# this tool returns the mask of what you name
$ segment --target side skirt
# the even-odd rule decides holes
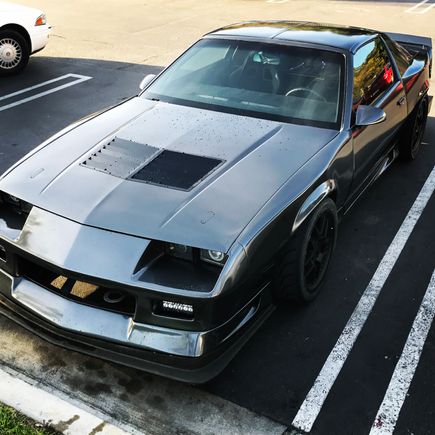
[[[342,211],[345,216],[348,212],[359,199],[390,166],[397,158],[399,154],[399,152],[395,144],[390,150],[386,156],[380,161],[370,179],[363,183],[363,187],[355,197],[347,204],[343,207]]]

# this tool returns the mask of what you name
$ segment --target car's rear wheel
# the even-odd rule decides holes
[[[30,54],[30,50],[26,41],[21,34],[13,30],[2,30],[0,33],[0,76],[4,76],[19,73],[24,69],[28,62]]]
[[[337,236],[338,218],[335,203],[329,198],[322,202],[287,244],[282,255],[282,259],[277,268],[274,286],[274,295],[277,300],[289,300],[299,302],[308,302],[313,300],[321,290],[335,245]]]
[[[399,149],[401,158],[405,160],[415,160],[419,151],[420,151],[425,129],[428,113],[428,107],[427,102],[425,99],[420,102],[404,127],[404,130]]]

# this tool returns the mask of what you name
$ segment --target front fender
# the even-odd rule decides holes
[[[322,183],[316,188],[311,193],[305,200],[296,215],[294,222],[293,221],[292,233],[294,233],[320,203],[334,191],[336,190],[336,181],[332,179],[328,179]]]

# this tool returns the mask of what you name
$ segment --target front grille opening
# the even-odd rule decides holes
[[[43,287],[66,298],[85,305],[118,313],[133,316],[136,308],[136,298],[131,294],[121,289],[108,288],[76,279],[72,277],[62,275],[24,259],[20,259],[19,264],[19,275],[30,280]]]
[[[0,192],[0,218],[4,220],[8,228],[15,230],[22,230],[29,214],[32,208],[31,204],[30,204],[4,192]]]

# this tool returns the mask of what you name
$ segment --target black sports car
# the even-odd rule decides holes
[[[223,28],[205,36],[158,76],[147,76],[141,84],[142,92],[122,104],[87,118],[56,134],[11,168],[0,179],[0,312],[46,339],[72,349],[189,382],[204,382],[217,374],[272,311],[276,300],[311,301],[320,291],[336,241],[338,217],[346,212],[363,192],[398,156],[414,160],[419,150],[431,101],[428,92],[433,49],[429,38],[310,23],[284,22],[248,22]]]

